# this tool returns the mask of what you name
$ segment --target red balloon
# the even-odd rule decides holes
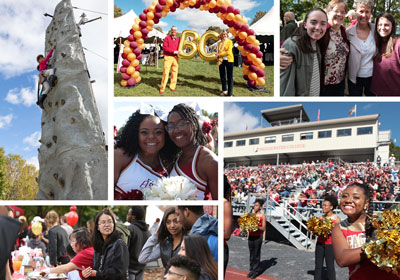
[[[238,22],[234,22],[234,23],[233,27],[238,30],[240,30],[240,29],[242,26],[242,24]]]
[[[163,10],[163,6],[162,6],[159,4],[158,3],[155,7],[156,12],[161,12]]]
[[[135,40],[134,36],[133,35],[129,35],[127,39],[131,42]]]
[[[252,47],[253,46],[249,43],[247,43],[244,45],[244,49],[248,51],[251,51]]]
[[[128,81],[128,85],[130,86],[134,86],[136,84],[136,80],[133,78],[129,78]]]
[[[147,22],[145,21],[140,21],[139,25],[141,29],[148,27],[147,26]]]
[[[165,5],[166,4],[166,0],[159,0],[159,4],[161,5]]]
[[[248,60],[247,58],[243,60],[243,63],[246,65],[250,66],[252,63],[249,59]]]
[[[127,68],[128,67],[121,67],[120,70],[121,73],[125,73]]]
[[[220,12],[220,7],[216,6],[217,7],[214,7],[213,11],[214,9],[214,13],[216,13]]]
[[[234,9],[233,13],[236,14],[234,15],[240,14],[240,10],[238,9]]]
[[[130,34],[132,34],[133,35],[135,31],[136,30],[130,29]]]
[[[248,36],[254,35],[255,34],[254,30],[250,29],[247,31]]]
[[[252,47],[251,52],[255,54],[256,54],[260,51],[259,47],[253,46]]]
[[[178,8],[179,8],[180,4],[179,1],[174,1],[174,5],[170,7],[170,11],[171,10],[173,10],[171,8],[174,7],[175,8],[174,11]]]
[[[247,84],[249,85],[247,86],[254,88],[256,86],[256,82],[253,80],[248,80]]]
[[[130,43],[130,48],[134,50],[135,49],[138,47],[138,43],[134,41]]]
[[[228,13],[233,13],[235,8],[234,9],[234,5],[233,7],[232,5],[228,7],[227,10]]]
[[[257,76],[260,77],[264,77],[265,75],[264,71],[260,69],[257,69],[256,72]]]
[[[139,55],[135,58],[138,59],[140,61],[142,57],[142,54]]]
[[[155,17],[154,16],[153,20],[155,24],[159,23],[159,18]],[[144,37],[143,39],[145,39]]]
[[[248,25],[244,24],[243,24],[240,29],[240,31],[244,32],[248,33],[247,32],[249,29]]]
[[[143,14],[140,14],[139,18],[143,21],[146,21],[147,19],[147,15],[145,13],[141,13]]]
[[[224,21],[223,19],[223,22],[226,26],[228,24],[229,20],[225,19]]]
[[[72,227],[77,223],[79,218],[78,214],[74,211],[72,211],[67,214],[67,223]]]
[[[135,67],[135,71],[140,71],[141,67],[142,66],[138,65]],[[122,69],[122,68],[121,67],[121,69]],[[121,72],[122,72],[122,71],[121,70]]]
[[[243,75],[243,79],[247,80],[248,82],[249,78],[248,75]]]
[[[200,8],[201,3],[199,2],[197,2],[194,6],[194,8],[198,8],[196,9]]]
[[[137,47],[137,48],[133,50],[133,54],[134,52],[137,57],[141,52],[141,49]]]
[[[76,213],[77,207],[75,205],[71,205],[73,206],[70,206],[70,211],[75,211]]]
[[[127,59],[127,54],[123,53],[122,54],[122,58]]]
[[[175,5],[170,7],[170,12],[175,12],[176,10],[176,6]],[[178,3],[178,5],[179,5],[179,4]]]
[[[228,21],[227,25],[230,27],[233,27],[235,23],[234,21]]]
[[[126,59],[125,58],[122,62],[123,66],[128,67],[130,65],[130,61]]]
[[[122,74],[122,79],[126,80],[130,79],[131,76],[125,73]]]
[[[240,41],[239,39],[238,43],[241,47],[242,46],[246,44],[246,40],[244,39],[240,39],[239,37]]]
[[[259,53],[258,51],[256,55],[257,57],[258,58],[262,58],[263,56],[263,54],[260,50]]]
[[[258,68],[254,65],[250,65],[249,67],[249,71],[252,72],[256,72]]]
[[[142,34],[147,36],[147,35],[149,32],[149,30],[145,28],[146,29],[143,29],[141,30]],[[144,37],[144,36],[143,35],[143,37]]]
[[[148,8],[147,8],[143,10],[143,13],[146,14],[149,12]]]
[[[162,16],[163,15],[159,12],[158,12],[154,14],[154,19],[152,20],[156,19],[160,19]]]
[[[239,40],[242,40],[237,36],[235,36],[234,39],[237,43]]]
[[[227,11],[227,7],[223,5],[224,6],[221,6],[219,10],[220,12],[225,14]]]

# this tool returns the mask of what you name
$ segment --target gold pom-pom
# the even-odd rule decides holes
[[[387,271],[391,271],[398,276],[400,276],[400,205],[396,205],[389,209],[384,210],[384,212],[373,218],[372,223],[376,229],[374,232],[373,240],[363,245],[363,249],[368,258],[378,267]]]
[[[331,235],[333,226],[332,221],[331,219],[327,218],[320,217],[320,218],[313,216],[307,221],[307,226],[309,231],[314,235],[319,236],[326,238],[327,238]]]
[[[257,217],[254,213],[245,213],[245,214],[238,218],[238,223],[241,230],[242,231],[247,231],[254,232],[258,230],[259,219]]]

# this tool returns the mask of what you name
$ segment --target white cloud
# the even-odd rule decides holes
[[[36,103],[37,99],[37,95],[35,90],[34,89],[29,87],[30,88],[16,88],[9,90],[5,99],[8,102],[15,105],[20,104],[22,103],[24,106],[29,107]]]
[[[368,110],[372,108],[373,107],[373,103],[368,103],[363,106],[362,107],[363,110]]]
[[[241,15],[243,11],[247,11],[251,10],[256,7],[260,5],[262,3],[252,0],[233,0],[232,3],[232,5],[236,8],[237,8],[241,11]]]
[[[145,5],[147,7],[151,5],[153,1],[154,0],[142,0],[142,1]],[[141,10],[140,12],[142,12]]]
[[[0,114],[0,129],[5,127],[9,125],[10,125],[11,122],[13,118],[13,115],[11,114],[7,114],[9,115],[1,116]]]
[[[41,132],[39,131],[35,131],[35,132],[28,136],[24,138],[23,143],[28,145],[32,147],[39,147],[40,145],[39,140],[41,137]],[[29,148],[28,146],[27,148]]]
[[[39,162],[37,157],[32,157],[26,160],[27,164],[29,164],[35,166],[38,171],[39,169]]]
[[[259,119],[249,113],[244,111],[245,110],[237,105],[238,104],[226,102],[224,108],[224,127],[225,133],[230,133],[235,132],[242,131],[246,130],[246,123],[249,130],[259,127]]]
[[[202,11],[194,9],[188,9],[182,10],[178,9],[175,13],[170,13],[171,15],[176,17],[179,20],[185,21],[187,23],[188,29],[192,29],[198,31],[200,36],[206,31],[209,26],[218,26],[222,28],[226,28],[226,25],[214,14],[209,13],[205,11]]]
[[[153,26],[158,27],[164,28],[167,27],[169,24],[168,23],[163,21],[159,21],[159,23]]]

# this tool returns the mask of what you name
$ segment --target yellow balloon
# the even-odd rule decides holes
[[[213,31],[210,30],[203,34],[200,38],[198,46],[198,52],[201,59],[207,61],[211,61],[215,60],[215,54],[213,53],[207,53],[205,50],[205,45],[208,40],[209,39],[213,39],[217,41],[219,37],[219,35],[217,32]]]
[[[141,76],[139,75],[136,79],[136,83],[139,83],[141,80]]]
[[[249,53],[247,56],[249,60],[253,61],[255,61],[253,60],[257,58],[255,54],[253,53]]]
[[[141,50],[145,49],[145,44],[144,43],[142,44],[138,44],[138,46]]]
[[[127,55],[127,59],[130,61],[132,61],[136,59],[136,55],[134,53],[130,53]]]
[[[136,17],[134,20],[135,24],[137,24],[137,26],[140,22],[141,21],[139,17]]]
[[[148,7],[148,11],[154,13],[155,11],[155,5],[152,5]]]
[[[262,64],[257,67],[262,70],[265,69],[265,65],[262,63],[260,63]]]
[[[147,18],[148,20],[152,20],[154,17],[154,13],[150,11],[147,13]]]
[[[253,72],[251,72],[251,74],[250,72],[248,76],[249,78],[249,79],[253,80],[257,80],[257,74]]]
[[[233,13],[229,13],[226,15],[226,19],[230,21],[232,21],[234,18],[234,14]]]
[[[121,80],[120,84],[121,84],[122,87],[126,87],[127,85],[127,80]]]
[[[248,75],[249,73],[249,72],[248,68],[243,67],[243,71],[242,69],[244,75]]]
[[[257,46],[257,48],[260,44],[259,40],[256,39],[252,45],[255,46]]]
[[[162,16],[162,17],[166,17],[168,12],[164,10],[161,12]]]
[[[173,4],[174,3],[173,0],[167,0],[166,2],[166,6],[169,7],[171,7]]]
[[[39,222],[35,222],[32,226],[32,233],[38,236],[39,235],[42,233],[42,224]]]
[[[196,0],[189,0],[189,5],[193,6],[194,5],[196,4]]]
[[[136,31],[140,31],[141,30],[138,24],[134,24],[132,27],[132,28],[136,33]]]
[[[225,1],[223,0],[217,0],[217,1],[216,3],[218,7],[220,7],[224,5],[225,3]]]
[[[124,42],[124,46],[127,47],[131,46],[130,45],[130,41],[129,40],[125,40]]]
[[[247,33],[242,31],[241,33],[240,31],[238,35],[240,39],[246,39],[247,37]]]
[[[135,68],[133,66],[129,66],[126,70],[126,72],[129,76],[130,75],[135,72]]]
[[[229,32],[235,37],[238,35],[238,31],[232,27],[233,28],[229,28]]]
[[[246,42],[252,44],[255,42],[256,38],[254,35],[250,35],[252,36],[248,36],[246,39]]]
[[[139,71],[135,71],[135,73],[134,71],[132,75],[131,73],[131,77],[135,79],[136,80],[139,76],[140,75]]]
[[[132,52],[132,51],[129,47],[125,47],[123,50],[123,53],[128,54]]]
[[[181,35],[178,51],[180,51],[179,57],[185,59],[192,59],[195,55],[197,51],[197,48],[196,44],[198,40],[199,36],[199,35],[196,31],[188,30],[184,30]],[[193,39],[190,41],[185,39],[189,38],[187,37],[191,37]],[[190,52],[185,52],[188,48]]]
[[[253,62],[255,66],[259,67],[262,63],[262,60],[260,58],[256,58]]]
[[[243,50],[241,52],[242,56],[246,56],[250,53],[247,51],[246,51],[243,47]]]
[[[131,66],[135,67],[139,65],[139,61],[140,60],[136,59],[132,61],[130,65]]]
[[[242,52],[243,52],[244,48],[244,47],[239,45],[237,48]]]
[[[148,19],[147,21],[147,25],[149,26],[153,26],[154,25],[154,21],[152,19]]]
[[[148,31],[152,31],[153,30],[153,26],[148,26],[147,29]]]
[[[211,8],[212,8],[216,7],[217,3],[215,0],[211,0],[209,4],[207,5]]]
[[[139,38],[136,42],[139,44],[137,45],[142,44],[144,43],[144,39],[143,38]]]
[[[256,80],[256,84],[262,86],[266,85],[265,84],[265,79],[263,78],[259,78]]]
[[[243,24],[247,24],[248,23],[248,19],[246,17],[242,17],[241,22]]]
[[[231,0],[225,0],[225,4],[227,7],[231,6]]]
[[[241,23],[242,19],[242,16],[239,14],[238,14],[234,16],[234,20],[237,22]]]
[[[134,32],[134,36],[137,40],[138,39],[142,37],[142,33],[140,31],[136,31]]]

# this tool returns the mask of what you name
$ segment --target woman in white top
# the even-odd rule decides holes
[[[151,186],[154,182],[163,177],[167,177],[177,154],[177,148],[168,135],[165,130],[165,122],[158,117],[157,112],[151,111],[146,114],[142,114],[138,109],[129,119],[123,129],[121,134],[116,137],[116,142],[114,152],[114,171],[115,199],[144,199],[141,191],[143,188]]]
[[[350,51],[348,68],[349,70],[348,87],[350,96],[362,96],[363,93],[368,96],[374,96],[370,91],[370,87],[372,79],[373,65],[373,59],[376,52],[376,46],[374,36],[374,24],[369,22],[371,17],[371,9],[374,3],[370,0],[355,0],[353,6],[356,12],[357,18],[357,23],[352,27],[346,30],[347,36],[350,43]]]

